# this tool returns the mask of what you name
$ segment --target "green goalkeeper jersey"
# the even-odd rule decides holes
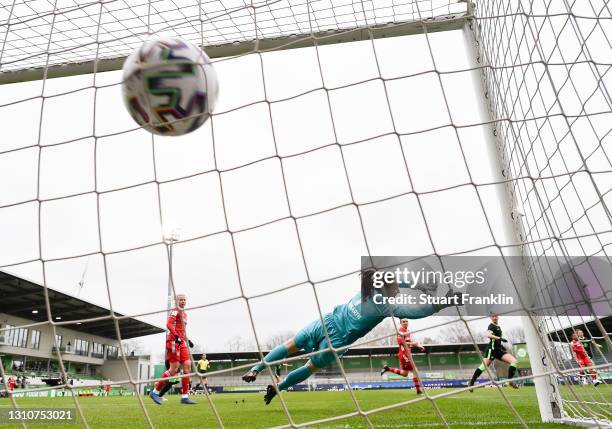
[[[361,292],[352,298],[348,303],[336,306],[333,311],[325,316],[326,323],[331,323],[337,328],[336,332],[340,335],[342,341],[345,345],[349,345],[369,332],[384,319],[391,316],[401,318],[416,319],[426,317],[436,312],[432,304],[391,304],[381,303],[382,294],[376,295],[363,302]]]

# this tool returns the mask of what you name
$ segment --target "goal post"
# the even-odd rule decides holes
[[[598,407],[610,405],[605,398],[596,394],[584,399],[585,404],[574,406],[579,395],[570,387],[560,385],[560,380],[570,384],[569,377],[577,372],[568,372],[567,363],[560,363],[554,340],[559,344],[560,336],[553,338],[554,330],[562,327],[564,318],[564,328],[574,332],[591,320],[598,332],[589,333],[606,343],[611,341],[608,333],[599,318],[610,314],[598,314],[589,303],[589,297],[581,294],[572,298],[573,302],[587,303],[589,311],[576,313],[568,328],[567,306],[546,295],[551,285],[535,273],[538,259],[550,253],[566,261],[581,253],[589,257],[579,237],[576,241],[580,246],[564,245],[565,241],[555,231],[559,226],[553,213],[548,212],[553,201],[545,186],[535,211],[547,221],[545,236],[541,236],[528,193],[541,194],[536,190],[537,178],[528,166],[539,168],[536,161],[530,163],[529,154],[536,144],[541,144],[544,135],[558,143],[569,136],[581,153],[579,138],[571,130],[584,113],[594,134],[605,135],[605,129],[592,125],[584,103],[575,117],[562,115],[559,122],[565,122],[566,133],[559,141],[547,115],[554,109],[563,112],[570,103],[567,98],[558,99],[560,92],[571,86],[576,97],[583,103],[599,91],[607,97],[607,89],[596,66],[597,60],[588,49],[594,47],[587,42],[600,23],[596,23],[586,37],[582,32],[578,23],[579,15],[566,1],[554,11],[567,27],[559,25],[545,14],[552,12],[547,8],[529,7],[522,2],[511,4],[495,3],[483,4],[479,2],[468,5],[475,19],[464,30],[472,36],[476,50],[467,48],[468,56],[472,52],[473,67],[481,69],[483,88],[498,149],[498,166],[506,182],[505,186],[509,200],[506,226],[520,244],[515,250],[520,252],[525,261],[526,315],[522,319],[542,421],[549,422],[554,421],[589,427],[609,427],[610,413],[601,413]],[[592,92],[587,95],[572,81],[571,72],[579,58],[592,69],[589,78],[596,82]],[[538,125],[537,132],[531,134],[527,152],[516,149],[531,121]],[[509,57],[511,61],[525,63],[521,74],[505,71]],[[546,29],[557,35],[554,44],[545,44],[539,37]],[[537,71],[537,83],[528,80],[534,68],[535,59],[541,61],[544,71]],[[554,249],[558,244],[561,251],[549,253],[536,242],[543,238]],[[600,199],[598,203],[604,211],[608,211],[597,184],[592,182],[593,189]],[[550,69],[565,68],[565,80],[551,74]],[[492,37],[496,29],[506,32],[509,38],[502,40]],[[555,182],[557,199],[572,180],[572,176],[561,188]],[[532,311],[543,305],[551,305],[548,311]],[[603,226],[609,226],[612,220],[608,214],[603,222]],[[570,261],[570,272],[576,277],[575,268]],[[572,28],[574,40],[569,37],[567,28]],[[590,222],[592,232],[597,235],[597,228]],[[609,363],[607,357],[602,356],[605,368]],[[573,189],[580,201],[579,191],[574,184]],[[569,342],[571,335],[565,334],[563,341]],[[590,10],[595,12],[595,5],[589,1]],[[581,156],[583,167],[589,158]],[[550,128],[549,134],[542,131],[545,126]],[[564,55],[569,55],[578,55],[569,60]],[[572,172],[565,163],[565,173]],[[543,112],[540,121],[536,110]],[[605,245],[601,254],[606,259]],[[528,182],[519,177],[530,176]],[[504,17],[498,18],[502,9]],[[588,217],[586,210],[582,216]]]
[[[496,122],[497,113],[490,102],[491,97],[484,94],[493,94],[495,90],[486,79],[486,68],[490,65],[487,56],[480,43],[479,24],[477,20],[470,20],[462,27],[466,54],[471,68],[480,72],[473,74],[474,85],[483,97],[480,106],[482,117],[490,121],[487,132],[488,143],[491,148],[490,160],[492,167],[498,174],[498,179],[504,183],[505,192],[501,194],[501,205],[505,210],[502,221],[505,235],[518,245],[508,248],[504,255],[511,258],[530,259],[525,243],[525,236],[518,209],[518,198],[513,187],[512,178],[508,164],[507,146],[496,130],[501,124]],[[561,420],[561,400],[555,371],[558,371],[551,359],[548,338],[539,321],[539,316],[532,314],[517,316],[521,318],[529,355],[541,418],[543,422],[551,422]],[[526,266],[524,276],[514,279],[526,306],[526,312],[531,312],[530,307],[537,306],[533,289],[537,286],[529,281]],[[473,3],[469,3],[468,8],[473,9]],[[543,376],[537,376],[537,374],[548,374]]]

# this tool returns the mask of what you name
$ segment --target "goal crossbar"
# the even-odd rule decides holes
[[[351,28],[299,34],[293,34],[280,37],[228,43],[217,45],[203,46],[210,58],[217,58],[237,56],[247,54],[255,51],[262,52],[283,50],[367,40],[446,31],[457,30],[461,29],[469,18],[468,13],[442,15],[425,19],[357,27]],[[81,75],[96,72],[114,71],[122,68],[126,55],[116,57],[95,59],[79,62],[52,65],[48,67],[37,67],[0,72],[0,84],[6,84],[62,77]]]

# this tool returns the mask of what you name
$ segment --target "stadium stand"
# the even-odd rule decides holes
[[[103,379],[126,380],[128,376],[120,352],[121,345],[116,333],[115,322],[109,318],[98,318],[109,314],[110,310],[47,287],[49,303],[55,323],[55,336],[50,324],[34,324],[48,320],[45,298],[45,288],[37,283],[0,271],[0,360],[6,376],[25,377],[27,387],[39,385],[55,386],[63,383],[58,359],[61,355],[68,378],[74,388],[99,385]],[[122,340],[161,333],[163,329],[130,317],[119,320]],[[147,378],[151,371],[150,356],[127,356],[128,364],[132,373]],[[81,319],[85,316],[99,319],[91,321],[70,323],[71,320]],[[129,383],[126,388],[134,388]]]
[[[461,384],[470,378],[475,368],[481,363],[479,354],[475,352],[472,343],[458,343],[454,344],[425,344],[426,353],[414,352],[413,357],[421,377],[426,384],[437,385],[452,383]],[[397,365],[397,347],[380,347],[350,348],[342,359],[344,368],[349,382],[359,384],[370,384],[374,387],[384,387],[381,383],[390,382],[397,388],[401,383],[409,387],[412,382],[390,373],[381,378],[380,369],[385,365]],[[211,365],[207,375],[209,386],[232,391],[239,389],[255,390],[251,387],[246,388],[241,379],[246,367],[259,359],[258,352],[226,352],[222,353],[206,352]],[[333,386],[344,384],[344,380],[337,365],[332,365],[313,376],[308,387],[327,385]],[[519,360],[519,374],[522,376],[531,374],[528,351],[524,343],[513,344],[514,354]],[[491,368],[498,379],[504,379],[507,373],[507,365],[496,361]],[[292,367],[283,367],[281,372],[283,376],[294,367],[303,365],[302,359],[291,362]],[[155,370],[156,377],[163,372],[163,365],[157,365]],[[566,360],[569,366],[576,366],[569,353]],[[604,348],[603,353],[609,361],[612,357],[612,353]],[[483,352],[487,343],[480,343],[479,348]],[[262,385],[268,383],[267,377],[262,377],[261,381]],[[567,343],[558,342],[561,348],[566,347]],[[612,374],[601,374],[608,378],[612,378]],[[200,354],[193,354],[196,360],[200,358]],[[196,377],[191,383],[197,383]]]

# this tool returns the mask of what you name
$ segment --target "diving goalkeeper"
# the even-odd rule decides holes
[[[361,293],[352,298],[347,304],[336,306],[332,312],[323,316],[323,324],[320,319],[313,322],[301,330],[292,338],[270,351],[263,360],[267,363],[280,360],[300,350],[308,352],[320,351],[318,354],[312,355],[305,365],[291,371],[278,385],[278,390],[285,390],[307,379],[310,375],[331,364],[336,359],[332,350],[322,351],[331,347],[325,335],[325,329],[334,348],[346,347],[365,335],[386,318],[392,316],[410,319],[416,319],[428,316],[454,304],[438,304],[410,305],[390,304],[388,298],[397,296],[400,290],[399,285],[395,282],[387,283],[379,289],[374,287],[374,269],[369,269],[362,272],[361,285]],[[246,382],[254,382],[258,374],[267,366],[263,363],[259,363],[241,377]],[[268,385],[264,398],[266,405],[276,396],[277,392],[273,385]],[[416,289],[430,293],[438,289],[436,284],[416,285]],[[447,297],[460,295],[460,292],[448,292]],[[339,356],[345,354],[345,349],[337,352]]]

